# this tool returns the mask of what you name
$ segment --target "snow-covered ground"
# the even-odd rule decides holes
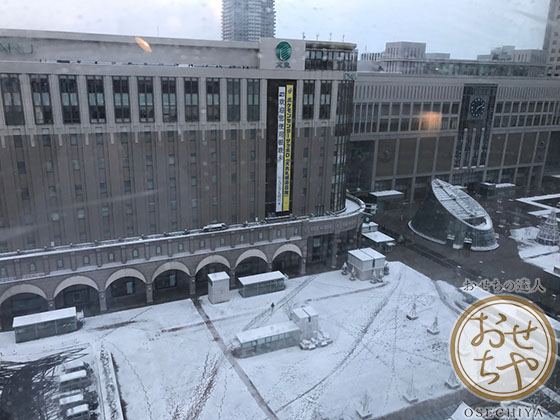
[[[431,280],[401,263],[392,262],[384,286],[350,280],[337,271],[288,280],[285,291],[245,299],[233,290],[229,302],[212,306],[205,297],[201,299],[201,310],[206,313],[220,335],[218,339],[213,336],[191,299],[86,318],[86,326],[74,333],[15,345],[12,332],[0,333],[0,347],[5,360],[32,360],[67,347],[86,347],[92,356],[98,357],[101,345],[114,356],[121,395],[128,419],[262,419],[266,416],[255,395],[222,351],[219,341],[230,347],[237,331],[287,320],[289,308],[307,303],[318,309],[320,327],[334,339],[333,344],[309,352],[294,347],[245,359],[235,360],[262,398],[280,419],[336,418],[354,414],[367,390],[375,417],[408,406],[402,395],[413,380],[419,401],[440,397],[450,391],[444,385],[451,371],[448,353],[448,339],[457,315],[442,303]],[[429,335],[426,330],[438,315],[440,335]],[[418,319],[410,322],[405,315],[416,301]]]
[[[531,205],[540,209],[541,210],[530,211],[527,213],[534,216],[543,217],[547,217],[552,211],[558,215],[560,213],[560,209],[540,202],[539,201],[555,199],[560,199],[560,194],[547,194],[549,195],[536,196],[520,198],[516,200],[516,201]],[[557,218],[557,221],[560,222],[560,218]]]
[[[560,254],[558,246],[548,246],[538,243],[535,239],[538,233],[539,229],[535,227],[524,227],[526,228],[512,229],[509,236],[517,242],[519,256],[526,262],[541,268],[548,272],[552,272],[555,266],[560,266]]]

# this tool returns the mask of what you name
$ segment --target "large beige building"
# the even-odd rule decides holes
[[[408,200],[423,198],[433,179],[438,178],[454,184],[467,185],[474,188],[479,182],[514,183],[521,187],[539,187],[546,168],[558,166],[560,161],[560,87],[557,81],[544,77],[516,77],[452,75],[421,75],[360,72],[355,87],[353,128],[349,150],[349,159],[348,185],[352,192],[396,189],[405,193]]]
[[[75,304],[92,312],[204,292],[207,272],[225,270],[231,273],[233,286],[237,275],[279,269],[294,274],[336,265],[355,244],[361,220],[361,202],[346,197],[344,168],[351,115],[357,55],[354,44],[266,39],[256,42],[232,42],[153,38],[137,42],[133,37],[33,31],[1,30],[0,35],[0,174],[0,309],[5,329],[13,315]],[[229,225],[202,229],[217,222]]]

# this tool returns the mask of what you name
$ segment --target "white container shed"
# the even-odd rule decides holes
[[[238,333],[236,337],[239,343],[239,347],[236,351],[238,357],[247,357],[288,347],[297,345],[300,340],[300,328],[294,322],[288,321],[249,330]]]
[[[357,277],[361,280],[369,280],[371,277],[371,273],[373,269],[373,264],[374,260],[371,256],[359,249],[354,250],[348,251],[348,260],[347,260],[350,270],[354,267]]]
[[[308,305],[293,309],[291,316],[292,321],[300,328],[301,332],[301,339],[311,339],[313,336],[313,332],[319,330],[318,319],[318,312],[312,307]]]
[[[77,330],[77,319],[75,307],[71,307],[62,309],[15,317],[12,324],[14,330],[16,342],[22,342],[31,340],[60,334],[70,332]]]
[[[211,303],[215,304],[229,301],[230,297],[230,292],[229,287],[230,281],[230,277],[225,271],[209,274],[208,275],[208,298]]]

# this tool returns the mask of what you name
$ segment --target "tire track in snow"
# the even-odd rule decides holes
[[[279,412],[282,411],[293,403],[315,391],[319,391],[328,384],[328,380],[351,360],[353,356],[359,354],[361,352],[356,353],[356,351],[361,342],[378,315],[392,297],[399,285],[398,280],[396,280],[395,285],[388,293],[386,297],[379,303],[370,315],[365,323],[361,327],[350,348],[345,355],[330,372],[309,389],[298,395],[291,400],[284,404],[275,411]],[[307,404],[308,406],[314,404],[314,401],[312,402],[308,400]]]

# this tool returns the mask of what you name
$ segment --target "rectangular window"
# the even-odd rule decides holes
[[[21,161],[19,161],[18,163],[17,161],[17,166],[18,174],[26,174],[26,169],[25,162]]]
[[[140,122],[154,122],[154,113],[153,90],[153,81],[152,77],[138,77],[137,80],[138,87],[139,109],[139,116]]]
[[[90,123],[106,123],[104,96],[103,76],[87,76],[86,80],[87,82],[88,103],[89,107]]]
[[[30,80],[35,122],[37,125],[46,124],[52,124],[53,122],[52,105],[51,105],[49,84],[47,75],[31,75]]]
[[[199,117],[198,98],[199,98],[198,79],[196,78],[185,78],[184,82],[185,98],[185,118],[186,122],[198,121]]]
[[[5,121],[7,126],[14,125],[24,125],[24,117],[21,93],[21,89],[18,75],[14,74],[0,74],[0,83],[3,99]]]
[[[332,86],[332,81],[321,81],[320,94],[320,100],[319,119],[329,119],[330,117],[331,94]]]
[[[59,83],[62,105],[63,122],[66,124],[79,124],[80,122],[78,94],[77,77],[74,75],[61,75],[59,78]]]
[[[314,99],[315,81],[303,81],[303,98],[302,119],[313,119],[314,103]]]
[[[206,81],[206,87],[207,109],[207,121],[220,121],[220,84],[218,78],[207,78]]]
[[[129,86],[128,77],[122,76],[116,76],[112,78],[113,88],[114,101],[115,121],[119,123],[126,122],[130,122],[130,107]]]
[[[260,79],[247,79],[247,121],[258,121],[260,118]]]
[[[227,117],[228,121],[240,121],[240,79],[227,79]]]
[[[21,148],[23,147],[23,143],[22,136],[20,135],[15,135],[13,136],[14,146],[16,148]]]
[[[163,111],[163,122],[177,122],[177,112],[176,89],[176,82],[175,78],[169,77],[162,77],[161,80],[162,97]]]

